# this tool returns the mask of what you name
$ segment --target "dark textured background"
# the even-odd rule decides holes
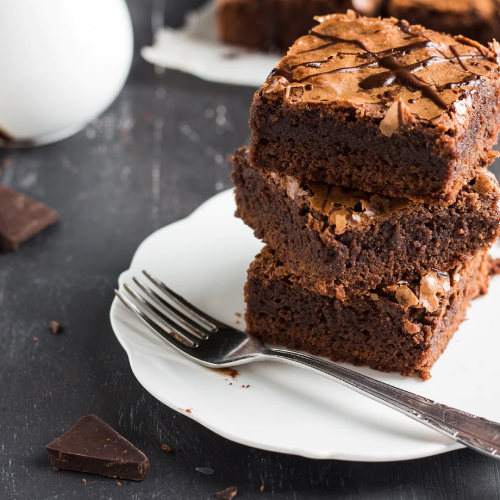
[[[215,492],[234,484],[239,486],[238,498],[319,499],[500,499],[500,463],[466,450],[415,461],[373,464],[313,460],[256,450],[227,441],[159,403],[140,386],[132,374],[126,356],[110,328],[108,316],[118,275],[127,267],[138,244],[155,229],[184,217],[217,192],[231,186],[226,156],[248,141],[248,112],[253,90],[209,83],[171,70],[159,75],[136,54],[133,69],[125,89],[112,107],[80,133],[61,143],[31,150],[0,151],[0,182],[24,192],[58,209],[62,222],[23,246],[19,252],[0,255],[0,499],[104,498],[109,499],[212,499]],[[151,473],[144,483],[123,482],[120,488],[114,480],[91,475],[51,470],[43,447],[87,413],[95,413],[143,450],[150,457]],[[151,0],[128,0],[135,26],[136,49],[151,42]],[[182,21],[182,10],[201,1],[167,1],[167,20],[175,25]],[[50,319],[64,324],[64,333],[55,336],[48,330]],[[160,449],[162,442],[182,451],[168,454]],[[197,467],[211,467],[215,472],[209,476],[196,471]],[[227,119],[223,128],[214,122],[219,113]]]

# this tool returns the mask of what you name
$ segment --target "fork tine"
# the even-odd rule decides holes
[[[176,293],[168,287],[161,281],[143,269],[143,274],[152,282],[168,297],[179,306],[183,307],[188,313],[193,315],[196,320],[198,321],[211,331],[213,332],[217,331],[219,322],[213,318],[197,308],[181,296]]]
[[[192,355],[190,351],[196,347],[192,346],[187,346],[181,342],[153,321],[117,290],[115,288],[114,292],[124,305],[133,312],[149,327],[173,347],[187,355]]]
[[[181,326],[174,323],[171,319],[166,316],[158,309],[153,305],[148,302],[134,290],[129,287],[128,285],[124,284],[125,289],[137,302],[141,304],[151,312],[158,316],[167,326],[173,330],[175,334],[179,335],[182,339],[186,340],[192,347],[197,347],[199,339],[193,335]]]
[[[147,295],[157,301],[171,313],[177,319],[193,330],[193,333],[197,336],[202,339],[208,339],[208,332],[204,331],[200,325],[188,317],[175,307],[169,303],[148,286],[136,278],[134,276],[133,279],[134,283]]]

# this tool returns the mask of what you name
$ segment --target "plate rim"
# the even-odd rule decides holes
[[[205,414],[200,412],[187,413],[179,408],[170,399],[158,394],[151,385],[138,373],[137,364],[134,354],[135,350],[119,333],[117,308],[122,306],[120,300],[115,296],[110,309],[109,317],[113,332],[119,343],[125,351],[133,374],[142,387],[156,399],[178,413],[197,422],[209,430],[231,441],[247,446],[267,451],[301,456],[306,458],[324,460],[337,460],[374,463],[393,462],[420,459],[445,453],[464,448],[465,446],[451,440],[443,442],[429,442],[425,452],[392,451],[383,455],[368,453],[362,457],[358,454],[341,452],[316,453],[306,449],[271,445],[252,439],[248,439],[243,435],[236,435],[224,429],[223,425],[218,426],[209,418],[204,418]],[[173,226],[181,224],[195,217],[206,209],[208,205],[216,202],[234,191],[234,187],[216,194],[205,201],[190,214],[181,219],[156,230],[146,237],[138,246],[127,269],[120,273],[118,280],[119,286],[123,281],[124,277],[130,272],[136,259],[142,248],[159,233],[166,231]]]

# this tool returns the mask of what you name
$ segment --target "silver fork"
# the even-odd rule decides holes
[[[237,330],[215,319],[201,311],[149,273],[142,271],[150,285],[134,277],[133,281],[140,293],[126,284],[124,288],[130,299],[115,289],[116,296],[163,340],[180,353],[197,363],[210,368],[230,367],[256,361],[276,361],[286,363],[316,372],[398,411],[464,445],[496,459],[500,459],[500,424],[447,406],[376,380],[320,358],[300,352],[266,347],[257,337]]]

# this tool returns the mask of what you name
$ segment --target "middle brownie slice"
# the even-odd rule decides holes
[[[281,174],[261,172],[249,164],[247,148],[241,148],[234,157],[232,178],[236,188],[237,216],[253,229],[256,236],[273,248],[280,260],[288,265],[295,274],[301,285],[315,292],[343,300],[378,287],[394,285],[402,281],[412,281],[435,269],[446,271],[470,259],[482,249],[488,248],[500,233],[500,212],[497,205],[500,195],[500,189],[494,175],[481,169],[472,181],[462,188],[454,204],[447,206],[429,205],[321,183],[306,182]]]

